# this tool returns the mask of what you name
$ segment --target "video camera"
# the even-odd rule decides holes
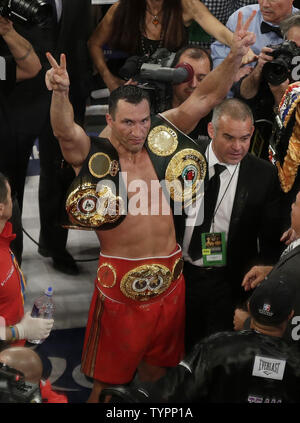
[[[294,41],[284,41],[283,43],[276,45],[270,45],[266,46],[273,49],[272,53],[267,53],[274,57],[274,60],[271,61],[264,64],[262,74],[265,80],[269,83],[275,86],[279,85],[287,79],[292,79],[291,76],[292,71],[296,65],[293,62],[293,58],[300,55],[300,49]]]
[[[0,15],[5,18],[7,18],[14,22],[17,22],[33,26],[36,25],[41,26],[45,24],[51,16],[52,12],[52,6],[45,1],[41,0],[0,0]]]
[[[133,79],[138,82],[140,87],[149,91],[152,102],[152,108],[154,113],[162,112],[169,108],[172,100],[172,84],[177,84],[191,80],[194,74],[193,68],[188,63],[180,63],[176,66],[172,67],[176,53],[172,53],[165,48],[160,48],[151,56],[133,56],[128,58],[123,66],[119,71],[120,77],[126,80]]]
[[[0,362],[0,403],[42,403],[41,393],[38,385],[27,382],[25,383],[24,374]]]

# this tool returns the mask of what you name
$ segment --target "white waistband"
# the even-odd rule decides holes
[[[102,257],[109,258],[117,259],[129,261],[134,261],[158,259],[163,259],[170,258],[182,251],[181,247],[177,243],[177,247],[176,251],[171,254],[167,256],[162,256],[148,257],[132,258],[122,257],[116,256],[106,255],[100,252],[100,256]]]

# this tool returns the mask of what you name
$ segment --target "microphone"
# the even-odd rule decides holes
[[[165,82],[170,82],[174,84],[177,84],[190,81],[193,77],[194,73],[192,66],[186,63],[179,63],[175,68],[163,67],[156,64],[145,63],[141,66],[140,73],[140,78],[144,80],[153,80]]]

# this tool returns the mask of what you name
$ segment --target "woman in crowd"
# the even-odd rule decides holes
[[[107,87],[111,91],[119,86],[124,82],[110,71],[106,63],[103,51],[103,45],[109,45],[113,50],[118,50],[130,55],[151,56],[159,47],[164,47],[171,51],[176,51],[188,42],[188,27],[194,19],[207,33],[229,46],[232,39],[232,33],[210,13],[206,6],[200,0],[120,0],[111,6],[96,28],[89,41],[89,48],[91,56],[98,71]]]

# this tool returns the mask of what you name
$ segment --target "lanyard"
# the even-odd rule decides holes
[[[214,233],[214,222],[216,214],[227,192],[233,178],[239,165],[239,163],[238,163],[235,168],[233,174],[232,174],[224,192],[221,199],[220,200],[218,204],[215,209],[212,219],[212,230]],[[209,164],[209,149],[208,151],[208,155],[207,159]],[[219,175],[219,179],[220,177],[222,175]],[[221,179],[220,181],[220,186],[221,184]]]

